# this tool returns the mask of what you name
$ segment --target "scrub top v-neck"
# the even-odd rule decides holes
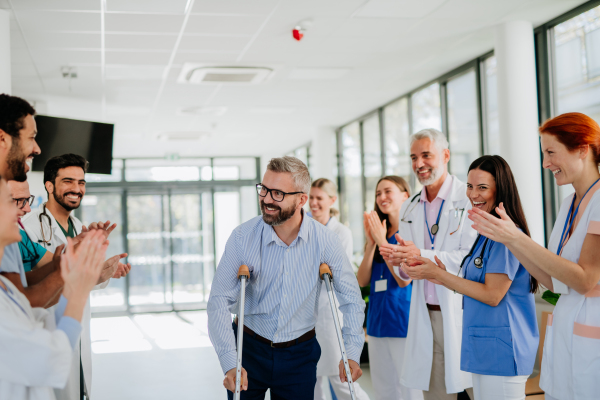
[[[375,337],[398,337],[402,338],[406,337],[409,318],[409,314],[412,289],[412,283],[403,288],[399,287],[396,281],[385,262],[379,253],[376,253],[373,259],[367,319],[367,335]],[[385,280],[386,290],[376,291],[377,281]],[[398,244],[394,234],[386,240],[391,244]]]
[[[486,273],[506,274],[512,282],[505,296],[495,308],[465,295],[463,299],[464,304],[461,358],[461,370],[482,375],[511,376],[526,375],[532,374],[539,341],[534,294],[530,292],[530,275],[513,254],[502,244],[488,239],[484,251],[482,251],[486,238],[480,235],[474,250],[465,261],[464,279],[484,283]],[[474,260],[478,257],[482,258],[481,268],[476,267]]]

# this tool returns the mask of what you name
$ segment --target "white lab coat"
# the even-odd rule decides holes
[[[82,324],[81,343],[81,357],[78,344],[73,352],[71,371],[68,382],[64,390],[56,390],[56,396],[58,400],[75,400],[79,398],[80,391],[79,387],[80,381],[80,357],[83,368],[88,397],[91,397],[92,371],[91,346],[91,337],[90,330],[91,312],[89,298],[84,310],[81,323]],[[58,246],[67,243],[66,237],[60,228],[57,222],[49,210],[45,210],[51,220],[51,227],[47,218],[43,217],[41,225],[39,217],[43,210],[43,203],[37,210],[33,211],[23,218],[22,222],[28,234],[34,242],[37,242],[49,251],[54,252]],[[72,215],[71,217],[73,225],[77,234],[81,233],[82,227],[82,222]],[[43,223],[44,235],[46,239],[50,238],[50,232],[52,232],[51,240],[49,244],[42,241],[42,225]],[[96,286],[94,290],[106,288],[110,280]],[[50,311],[54,310],[53,306]]]
[[[338,364],[342,357],[338,341],[332,314],[325,284],[323,283],[321,289],[318,310],[318,315],[315,328],[316,332],[316,337],[321,347],[321,356],[317,366],[317,376],[330,376],[339,374]],[[348,257],[352,260],[353,245],[351,232],[349,228],[339,222],[336,217],[331,217],[326,226],[337,234],[340,239]],[[342,314],[337,307],[337,311],[340,322],[342,325]]]
[[[439,230],[435,239],[435,250],[425,249],[425,219],[423,206],[419,202],[419,197],[415,197],[410,201],[405,201],[399,214],[404,221],[400,220],[399,233],[404,240],[413,241],[417,248],[421,249],[421,255],[434,261],[434,255],[441,259],[450,273],[457,274],[462,261],[469,251],[478,233],[470,227],[472,223],[467,217],[467,212],[472,206],[466,195],[466,185],[453,176],[450,198],[444,202],[439,225]],[[404,364],[401,384],[412,389],[429,390],[430,380],[433,358],[433,333],[424,293],[424,281],[417,280],[413,282]],[[445,369],[445,384],[447,393],[457,393],[473,386],[471,374],[460,370],[460,364],[462,333],[462,295],[454,292],[440,285],[436,285],[436,292],[440,305],[443,318]]]
[[[591,400],[600,398],[600,285],[583,295],[552,277],[554,292],[561,295],[552,314],[548,320],[546,331],[541,368],[540,385],[546,394],[561,400]],[[575,263],[579,261],[583,244],[588,233],[600,234],[600,185],[596,184],[581,202],[572,235],[564,246],[560,256]],[[573,194],[564,200],[551,235],[548,248],[556,254],[572,200]]]
[[[0,293],[0,355],[0,399],[21,400],[51,400],[55,399],[53,388],[63,388],[67,380],[71,366],[72,350],[68,337],[65,332],[55,329],[55,321],[52,313],[41,308],[31,308],[29,301],[8,279],[0,276],[0,280],[9,288],[18,305],[3,293]]]

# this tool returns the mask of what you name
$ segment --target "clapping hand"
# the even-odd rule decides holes
[[[404,263],[401,268],[407,275],[413,279],[418,280],[426,279],[433,283],[441,285],[442,284],[438,279],[442,271],[446,271],[446,267],[439,258],[435,255],[435,263],[429,259],[419,256],[411,259],[409,263]]]
[[[403,240],[399,234],[396,234],[398,245],[394,245],[387,243],[387,242],[380,246],[380,252],[385,261],[392,265],[398,266],[407,263],[411,259],[415,257],[420,257],[420,251],[412,241]]]

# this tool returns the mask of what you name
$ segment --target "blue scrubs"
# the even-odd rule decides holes
[[[47,251],[44,247],[32,241],[23,229],[20,230],[22,239],[19,243],[19,248],[25,272],[28,272],[32,270],[34,266],[38,264],[43,257]]]
[[[409,318],[410,303],[412,290],[412,283],[401,289],[397,283],[381,255],[377,252],[373,261],[370,285],[369,306],[367,318],[367,335],[375,337],[392,337],[403,338],[407,336],[407,330]],[[387,290],[378,292],[375,291],[377,281],[383,279],[387,280]],[[394,234],[387,242],[391,244],[398,244]]]
[[[496,307],[489,306],[467,296],[462,299],[464,303],[461,360],[461,370],[482,375],[511,376],[528,375],[532,373],[539,341],[539,337],[535,309],[534,294],[530,292],[530,275],[513,254],[502,244],[489,240],[482,256],[483,264],[480,269],[475,266],[474,260],[480,256],[486,237],[478,236],[475,249],[463,264],[465,278],[477,282],[484,283],[486,273],[495,273],[506,274],[512,283],[507,293]]]

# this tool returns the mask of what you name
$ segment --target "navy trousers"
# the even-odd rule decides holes
[[[288,348],[272,348],[269,344],[263,343],[244,332],[243,341],[242,367],[248,372],[248,390],[241,392],[241,400],[250,400],[265,399],[266,390],[270,388],[271,400],[313,400],[316,381],[316,369],[321,353],[321,349],[315,337],[307,341]],[[233,393],[227,390],[228,399],[233,400]],[[234,322],[233,327],[237,340],[237,326]]]

